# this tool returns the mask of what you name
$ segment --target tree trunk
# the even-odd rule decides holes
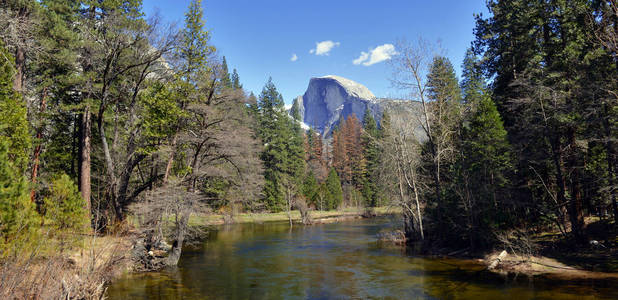
[[[580,242],[583,241],[584,235],[584,228],[585,226],[583,212],[583,205],[581,187],[580,178],[581,169],[578,165],[577,154],[577,148],[575,138],[575,132],[573,128],[569,128],[568,132],[571,151],[569,158],[571,186],[571,200],[568,206],[569,213],[571,224],[571,231]]]
[[[421,240],[424,240],[424,233],[422,217],[420,209],[420,204],[419,197],[416,185],[416,180],[413,176],[412,180],[413,188],[415,196],[415,200],[416,204],[418,218],[419,224],[419,229],[421,237]],[[411,175],[414,176],[414,175],[415,174]]]
[[[606,102],[604,105],[604,112],[603,125],[605,132],[605,137],[606,159],[608,166],[608,181],[610,188],[609,190],[614,217],[615,225],[618,226],[618,205],[616,199],[616,188],[614,188],[616,181],[616,166],[614,148],[612,137],[612,133],[611,126],[609,120],[609,108]]]
[[[132,199],[128,195],[128,190],[130,178],[132,173],[135,168],[146,156],[142,154],[133,154],[131,159],[127,163],[125,168],[119,179],[118,186],[117,194],[115,204],[116,202],[115,212],[116,216],[119,221],[124,221],[124,213],[126,208]]]
[[[290,227],[290,228],[293,226],[291,214],[291,193],[290,188],[288,185],[286,188],[287,206],[287,211]]]
[[[398,180],[398,185],[400,200],[402,202],[402,206],[404,207],[403,211],[404,221],[404,233],[407,240],[412,241],[415,235],[416,235],[416,231],[414,225],[414,219],[412,215],[408,215],[410,214],[406,208],[405,210],[405,201],[406,203],[405,196],[403,190],[403,182],[401,174],[401,169],[399,169]]]
[[[173,164],[176,147],[177,142],[178,134],[175,134],[172,141],[171,148],[171,152],[167,162],[165,171],[163,179],[163,184],[167,183],[171,170]]]
[[[188,223],[190,215],[190,209],[185,209],[180,213],[180,219],[178,219],[178,215],[176,215],[176,224],[174,240],[171,251],[167,259],[166,265],[171,266],[177,265],[179,260],[181,256],[182,248],[186,234],[187,230]]]
[[[18,92],[22,93],[23,91],[24,68],[25,64],[25,52],[22,46],[17,46],[17,48],[15,52],[15,68],[16,72],[13,83],[13,89]]]
[[[556,169],[556,181],[558,186],[557,197],[558,204],[560,207],[564,207],[566,200],[566,191],[564,178],[562,170],[562,153],[560,139],[559,135],[556,133],[554,133],[556,136],[552,138],[551,142],[550,142],[552,150],[552,157],[555,169]],[[564,223],[563,225],[565,228],[566,226]]]
[[[35,187],[37,180],[40,161],[40,156],[42,148],[41,145],[42,134],[44,127],[42,123],[37,130],[36,139],[37,137],[37,145],[35,148],[33,156],[33,164],[31,176],[32,187],[30,197],[32,202],[36,201],[35,200]],[[41,102],[40,107],[40,112],[41,114],[45,111],[46,107],[47,87],[43,89]]]
[[[70,116],[73,124],[72,128],[73,132],[72,134],[71,157],[71,175],[78,178],[78,187],[79,185],[79,176],[80,160],[78,156],[81,150],[80,142],[81,122],[81,114],[75,114]],[[77,169],[75,165],[77,160]]]
[[[97,129],[98,129],[103,150],[107,169],[108,176],[110,181],[109,183],[112,187],[116,185],[116,181],[114,169],[114,165],[110,150],[105,133],[105,128],[104,115],[105,107],[102,103],[99,108],[97,119]]]
[[[80,168],[79,173],[79,187],[81,195],[85,202],[88,214],[92,213],[91,212],[91,161],[90,157],[91,151],[91,115],[88,105],[80,117],[81,122],[80,127],[80,151],[79,164]]]
[[[119,201],[123,201],[119,197],[119,191],[118,184],[114,168],[114,163],[107,140],[105,132],[104,111],[105,113],[105,100],[103,100],[99,107],[97,118],[97,127],[99,135],[103,150],[107,173],[109,190],[111,191],[111,197],[112,203],[114,207],[115,216],[117,221],[123,221],[124,219],[122,205]]]

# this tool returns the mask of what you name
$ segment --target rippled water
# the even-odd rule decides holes
[[[369,220],[351,220],[338,223],[309,226],[296,226],[290,230],[288,223],[244,224],[221,227],[200,249],[184,252],[177,268],[154,273],[126,275],[109,286],[108,299],[365,299],[369,298],[386,299],[618,299],[618,282],[594,280],[573,281],[498,275],[483,271],[483,267],[472,261],[445,259],[429,259],[410,256],[397,247],[381,247],[376,241],[376,233],[396,226],[397,221],[393,218],[378,218]]]

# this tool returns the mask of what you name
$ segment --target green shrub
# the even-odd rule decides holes
[[[0,238],[0,257],[4,257],[9,255],[16,249],[22,248],[23,244],[33,240],[33,236],[36,232],[35,223],[37,219],[37,215],[34,204],[30,200],[27,180],[8,158],[9,154],[8,142],[2,137],[0,137]]]
[[[86,203],[80,195],[76,185],[67,174],[63,174],[51,182],[50,195],[45,198],[45,214],[47,219],[51,221],[51,226],[56,230],[62,233],[71,232],[79,232],[83,231],[88,223],[88,216],[86,208]]]

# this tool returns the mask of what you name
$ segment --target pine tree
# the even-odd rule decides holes
[[[314,173],[310,170],[306,173],[302,188],[302,193],[306,198],[307,199],[315,205],[316,204],[312,201],[315,199],[315,194],[317,193],[319,186],[315,177]]]
[[[265,182],[264,193],[267,206],[271,211],[279,211],[283,208],[285,203],[290,201],[291,193],[300,193],[299,188],[302,184],[302,180],[305,169],[304,160],[303,135],[299,123],[289,118],[285,112],[283,99],[270,78],[263,89],[258,102],[260,125],[260,136],[265,145],[262,158],[265,168]],[[285,202],[284,196],[288,198]]]
[[[283,192],[280,187],[281,183],[281,173],[285,158],[285,146],[280,134],[277,133],[283,130],[280,126],[282,117],[279,112],[283,106],[283,100],[272,81],[270,77],[260,95],[258,101],[258,105],[260,125],[259,129],[260,137],[265,145],[264,150],[261,156],[265,169],[264,173],[265,181],[264,192],[266,205],[270,211],[278,211],[282,210],[284,205]]]
[[[327,202],[326,209],[336,209],[340,206],[343,201],[343,191],[341,185],[341,181],[334,168],[331,168],[329,172],[328,176],[325,182],[326,190],[329,192],[327,193],[329,197],[326,202]]]
[[[78,69],[78,52],[82,42],[78,33],[79,3],[75,1],[59,0],[45,0],[41,2],[42,7],[40,32],[38,34],[42,50],[29,68],[34,73],[32,77],[35,88],[32,94],[36,108],[30,112],[30,118],[36,133],[33,143],[34,147],[30,177],[33,187],[31,194],[32,201],[36,199],[37,184],[39,176],[47,177],[59,172],[70,174],[76,179],[78,171],[74,169],[76,158],[71,148],[73,143],[76,121],[72,110],[77,104],[74,94],[78,87],[81,79]]]
[[[235,89],[242,89],[242,84],[240,84],[240,81],[239,76],[236,69],[234,68],[231,76],[232,88]]]
[[[297,102],[296,99],[293,102],[292,106],[290,109],[290,114],[294,120],[298,121],[299,122],[301,121],[302,117],[300,113],[300,110],[298,100]]]
[[[311,203],[315,206],[316,209],[321,210],[328,210],[329,204],[331,200],[333,197],[329,190],[325,181],[318,186],[314,194],[313,193],[313,198],[310,199]]]
[[[31,144],[26,107],[19,94],[13,90],[15,71],[12,58],[0,42],[0,111],[2,115],[0,121],[0,256],[13,255],[13,250],[20,248],[18,244],[29,242],[34,232],[34,222],[36,222],[36,214],[34,204],[29,197],[27,180],[25,176]]]
[[[299,123],[298,120],[285,117],[283,119],[287,122],[286,127],[287,131],[285,135],[288,136],[288,159],[289,163],[287,167],[287,173],[291,178],[295,185],[300,186],[306,168],[305,161],[304,136],[304,132]]]
[[[468,48],[465,54],[463,63],[462,64],[462,72],[461,89],[463,96],[463,103],[469,104],[480,98],[486,90],[486,85],[484,80],[480,63],[471,48]]]
[[[346,150],[344,137],[343,132],[341,129],[341,123],[333,131],[332,149],[331,156],[332,161],[330,163],[337,173],[341,175],[342,178],[345,178],[347,163],[348,160]]]
[[[201,72],[208,69],[207,61],[210,54],[215,50],[213,46],[209,44],[210,38],[210,33],[206,28],[203,19],[203,10],[201,0],[192,0],[185,15],[185,26],[181,33],[181,39],[177,54],[181,61],[180,72],[187,82],[195,85]]]
[[[448,59],[438,56],[433,59],[427,79],[428,98],[432,101],[429,103],[431,112],[428,122],[431,126],[431,131],[428,132],[428,140],[425,146],[425,161],[428,165],[426,169],[430,171],[430,175],[433,179],[433,200],[427,211],[433,214],[436,221],[436,232],[444,237],[446,233],[447,219],[443,216],[453,206],[451,197],[446,197],[444,188],[447,178],[446,173],[455,156],[459,130],[461,91],[452,65]]]
[[[323,156],[323,145],[321,136],[315,132],[311,127],[305,136],[307,136],[306,155],[307,166],[309,170],[313,173],[318,180],[321,181],[325,179],[328,173],[328,170],[326,166],[326,162]]]
[[[13,250],[19,250],[24,243],[30,242],[35,232],[36,213],[34,203],[30,201],[28,190],[28,184],[22,170],[13,163],[9,149],[9,143],[6,137],[0,135],[0,256],[6,256],[16,254]]]
[[[351,114],[339,124],[338,128],[333,133],[333,165],[341,177],[343,184],[350,185],[360,188],[364,179],[366,172],[366,161],[363,153],[363,149],[361,143],[361,136],[362,128],[360,123],[355,115]]]
[[[227,62],[225,56],[223,56],[222,61],[222,65],[221,63],[222,69],[222,77],[221,82],[222,80],[222,85],[227,88],[234,88],[232,79],[231,78],[227,64]]]
[[[503,202],[504,195],[508,193],[508,176],[511,166],[509,145],[500,115],[484,84],[484,79],[478,71],[478,60],[471,51],[468,51],[464,60],[462,86],[465,111],[457,157],[452,169],[452,179],[450,188],[460,200],[457,210],[450,210],[445,213],[459,226],[449,229],[452,234],[461,238],[467,239],[472,249],[484,249],[492,245],[495,234],[493,230],[504,227],[509,217],[510,207]]]
[[[13,90],[13,77],[16,75],[12,58],[0,42],[0,112],[2,112],[2,117],[0,120],[0,137],[3,137],[8,144],[7,149],[7,156],[13,163],[21,176],[26,170],[31,147],[31,141],[27,116],[27,111],[24,102],[19,94]]]
[[[196,101],[197,95],[197,86],[200,79],[209,71],[208,60],[209,55],[216,50],[210,43],[210,33],[206,28],[203,19],[203,9],[201,4],[201,0],[192,0],[185,15],[185,26],[181,32],[180,41],[175,54],[180,63],[177,69],[178,76],[177,81],[177,93],[183,96],[178,98],[180,110],[185,110],[191,101]],[[171,174],[176,153],[178,150],[177,142],[179,133],[187,124],[187,120],[181,118],[178,123],[175,132],[172,136],[170,143],[172,150],[168,158],[164,175],[163,182],[167,182]]]
[[[617,98],[606,91],[616,90],[615,80],[604,80],[617,77],[616,60],[602,43],[590,38],[590,32],[601,32],[616,24],[615,16],[611,17],[604,10],[607,6],[607,1],[542,1],[534,2],[517,0],[513,1],[488,1],[488,7],[492,16],[486,19],[477,16],[475,51],[483,56],[483,71],[492,78],[492,97],[504,119],[504,124],[517,156],[518,175],[514,184],[522,186],[534,182],[515,195],[519,203],[529,203],[555,216],[559,227],[565,227],[567,215],[572,227],[571,232],[579,242],[585,242],[584,220],[585,204],[596,191],[588,189],[591,185],[584,182],[588,149],[595,147],[581,147],[595,139],[608,140],[615,134],[615,127],[602,125],[616,119],[610,108]],[[615,147],[608,142],[605,150],[608,154],[607,167],[610,181],[615,177]],[[536,199],[544,197],[548,189],[554,194],[558,204],[538,203]],[[545,185],[538,181],[538,174],[543,174]],[[525,213],[527,218],[539,218],[539,215]],[[590,15],[599,16],[592,22]],[[617,205],[614,214],[618,215]]]
[[[86,208],[86,204],[79,194],[77,187],[67,174],[63,174],[51,182],[49,197],[45,197],[45,216],[52,221],[51,225],[55,227],[58,232],[64,232],[68,231],[75,232],[79,232],[83,230],[88,220]]]
[[[368,109],[366,111],[363,120],[364,129],[361,137],[362,141],[362,145],[364,152],[363,154],[367,162],[366,173],[364,176],[364,181],[362,189],[363,196],[368,207],[376,207],[379,203],[380,193],[377,182],[378,176],[378,170],[380,163],[380,156],[378,144],[379,136],[379,131],[375,120]]]

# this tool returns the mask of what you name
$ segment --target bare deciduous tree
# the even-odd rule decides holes
[[[421,142],[425,139],[422,131],[419,131],[419,125],[422,121],[422,113],[412,116],[412,122],[410,116],[394,113],[389,113],[390,119],[390,123],[387,127],[383,127],[383,133],[384,137],[381,147],[384,150],[382,163],[383,165],[381,175],[383,181],[396,183],[391,188],[398,191],[398,200],[393,202],[402,207],[404,214],[405,231],[408,239],[424,239],[425,235],[423,225],[423,209],[425,204],[422,198],[421,190],[423,185],[418,170],[421,166]]]

